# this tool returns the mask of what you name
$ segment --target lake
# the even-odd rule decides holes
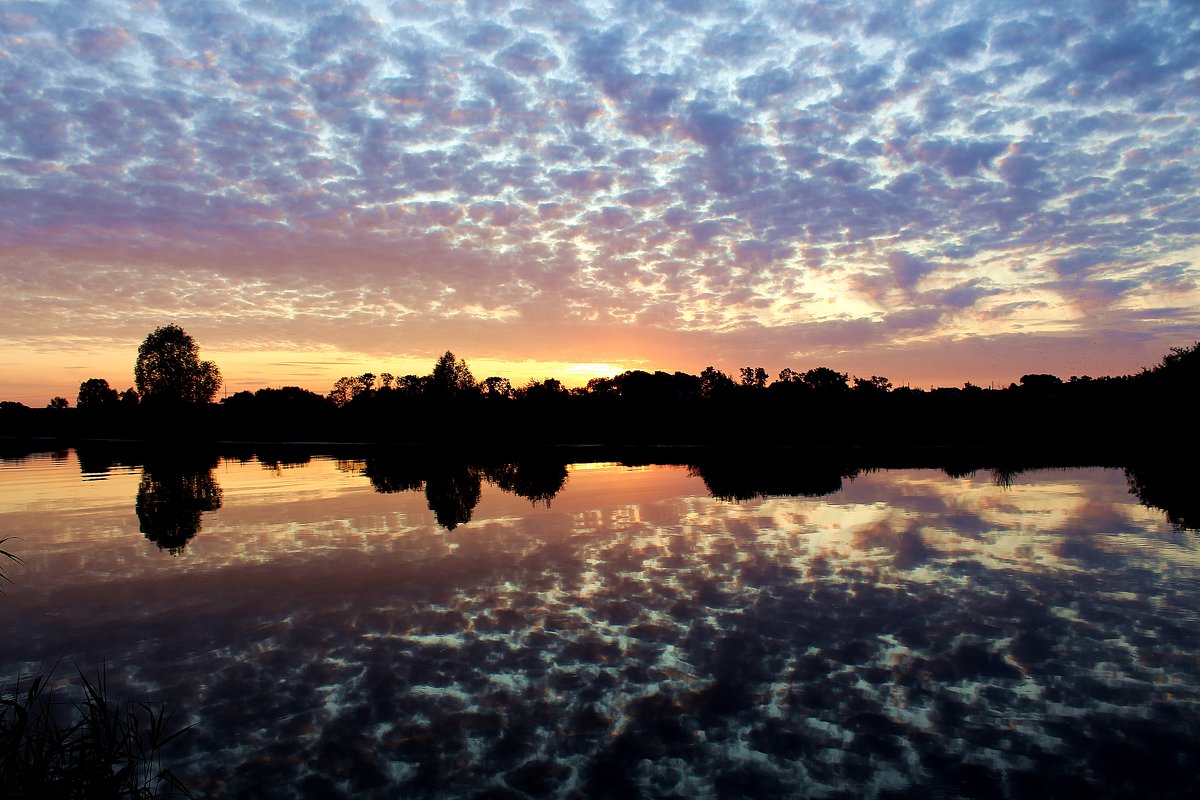
[[[0,538],[25,564],[9,565],[0,608],[0,682],[53,667],[62,682],[105,665],[111,695],[167,702],[192,729],[169,746],[165,759],[197,796],[312,797],[875,797],[1190,796],[1200,762],[1200,549],[1194,513],[1165,503],[1155,475],[1108,468],[1014,470],[828,468],[809,462],[783,469],[721,460],[698,466],[573,463],[464,464],[411,453],[179,455],[68,451],[11,456],[0,465]]]

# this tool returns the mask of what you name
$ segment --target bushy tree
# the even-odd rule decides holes
[[[607,396],[612,397],[621,395],[620,386],[616,379],[611,377],[597,377],[588,380],[585,387],[586,393],[593,396]]]
[[[111,388],[107,380],[102,378],[91,378],[81,383],[77,397],[77,408],[84,410],[96,410],[113,407],[119,403],[120,395],[116,390]]]
[[[817,367],[806,371],[803,375],[803,382],[813,390],[824,393],[831,393],[844,391],[848,389],[848,374],[840,373],[827,367]]]
[[[200,360],[198,347],[193,338],[180,327],[174,324],[158,328],[148,335],[139,348],[135,370],[135,381],[139,395],[144,400],[159,402],[207,403],[214,399],[221,385],[220,371],[213,362]]]
[[[476,390],[476,381],[464,360],[457,358],[451,351],[447,351],[437,360],[430,378],[430,390],[435,396],[446,398],[458,397]]]
[[[336,406],[343,407],[356,398],[372,394],[375,390],[376,376],[372,373],[365,373],[360,376],[344,376],[337,381],[327,396]]]
[[[768,374],[764,367],[759,367],[755,368],[747,366],[740,369],[741,381],[741,385],[745,387],[756,388],[765,388],[768,381]]]
[[[509,379],[496,376],[492,376],[485,379],[480,386],[483,397],[502,399],[511,399],[514,395],[514,390]]]
[[[892,389],[892,384],[890,380],[885,377],[872,375],[870,378],[855,377],[853,381],[853,387],[856,392],[861,394],[874,395],[885,394]]]
[[[703,370],[699,377],[701,382],[701,395],[706,398],[716,397],[726,393],[735,386],[734,381],[726,374],[710,365]]]
[[[420,397],[427,394],[431,380],[430,376],[426,375],[419,375],[410,374],[402,376],[396,377],[394,381],[394,390],[401,395],[409,397]]]
[[[1037,373],[1039,374],[1029,374],[1023,375],[1020,379],[1020,384],[1022,389],[1033,392],[1052,392],[1058,389],[1063,383],[1062,379],[1052,374]]]
[[[569,397],[570,393],[557,378],[547,378],[541,381],[534,379],[530,380],[520,391],[521,396],[526,399],[534,401],[549,401]]]
[[[1194,394],[1200,387],[1200,341],[1189,347],[1173,347],[1152,370],[1145,370],[1138,376],[1140,380],[1184,394]]]

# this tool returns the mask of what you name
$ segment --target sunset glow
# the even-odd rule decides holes
[[[223,372],[227,391],[296,384],[324,393],[340,375],[426,373],[445,349],[466,360],[476,377],[557,378],[569,387],[628,369],[683,371],[830,367],[857,375],[888,375],[896,385],[1008,384],[1024,373],[1129,374],[1200,338],[1200,19],[1193,2],[929,2],[670,2],[442,3],[108,0],[84,4],[17,2],[0,8],[0,334],[0,399],[39,405],[95,376],[129,387],[138,343],[158,325],[181,324]]]

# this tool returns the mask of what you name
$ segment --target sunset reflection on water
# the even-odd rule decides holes
[[[0,663],[4,677],[54,663],[108,664],[111,684],[171,702],[198,725],[180,747],[189,783],[201,794],[351,794],[469,796],[484,790],[537,796],[596,795],[876,796],[918,789],[955,795],[1175,792],[1196,760],[1200,687],[1196,533],[1168,524],[1162,511],[1139,504],[1120,469],[1037,470],[1001,480],[987,471],[956,477],[928,469],[862,471],[825,497],[761,496],[737,502],[712,498],[703,470],[675,466],[571,465],[562,481],[554,466],[473,466],[316,457],[301,464],[213,458],[220,508],[201,512],[195,534],[172,554],[142,534],[135,508],[143,471],[129,466],[84,476],[72,455],[4,464],[0,524],[24,559],[0,607],[0,630],[11,646]],[[452,531],[436,524],[440,490],[460,505],[474,497],[479,500]],[[535,502],[499,487],[521,487],[534,496],[561,481],[561,491]]]

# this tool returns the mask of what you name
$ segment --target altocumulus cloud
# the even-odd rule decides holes
[[[446,346],[488,358],[626,360],[696,370],[704,359],[791,361],[872,351],[882,372],[891,353],[910,344],[936,359],[939,342],[1039,337],[1067,350],[1130,343],[1156,350],[1200,336],[1198,283],[1200,19],[1193,2],[933,2],[914,5],[862,2],[375,3],[163,0],[156,2],[6,3],[0,13],[0,285],[8,299],[0,340],[27,347],[68,337],[127,341],[168,316],[202,325],[212,346],[282,342],[379,355],[435,353]]]

